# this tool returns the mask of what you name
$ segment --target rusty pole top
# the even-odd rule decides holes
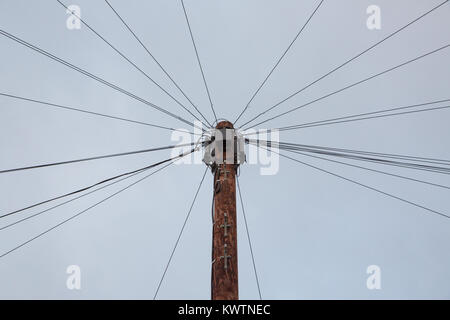
[[[220,122],[216,125],[216,129],[234,129],[234,127],[232,123],[229,121],[225,120]]]

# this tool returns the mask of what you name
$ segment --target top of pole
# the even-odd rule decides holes
[[[234,127],[232,123],[230,121],[224,120],[225,121],[221,121],[216,125],[216,129],[234,129]]]
[[[213,172],[215,171],[217,165],[224,164],[225,162],[236,166],[236,167],[245,162],[246,156],[245,158],[244,141],[242,135],[238,134],[232,123],[226,120],[219,121],[215,128],[211,130],[211,134],[210,143],[205,148],[203,158],[203,162],[210,167]]]

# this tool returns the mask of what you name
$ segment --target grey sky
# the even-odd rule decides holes
[[[278,175],[260,176],[258,165],[243,165],[240,180],[264,299],[355,298],[359,299],[400,298],[450,298],[448,287],[450,280],[450,220],[351,184],[282,158]],[[105,203],[0,260],[0,298],[89,298],[152,298],[205,167],[201,165],[172,166]],[[217,115],[233,121],[319,1],[230,0],[226,1],[185,0]],[[247,120],[440,3],[434,0],[327,0],[242,119]],[[76,113],[0,97],[0,169],[173,144],[170,132]],[[66,28],[67,13],[56,1],[0,0],[0,28],[20,37],[183,117],[193,119],[85,27],[71,31]],[[0,91],[177,128],[186,128],[183,124],[5,38],[0,36]],[[392,107],[449,98],[450,76],[449,68],[449,49],[268,123],[265,129]],[[281,141],[450,159],[448,111],[437,111],[416,115],[358,122],[281,133]],[[110,1],[209,119],[212,117],[179,0]],[[446,5],[346,67],[272,111],[274,115],[449,43],[450,5]],[[170,152],[162,152],[0,175],[0,214],[169,157]],[[208,175],[158,297],[162,299],[209,299],[211,238],[211,174]],[[82,17],[174,95],[183,98],[125,29],[103,1],[76,0],[64,3],[80,5]],[[448,191],[312,159],[303,159],[307,162],[449,214],[450,201]],[[0,231],[0,254],[102,199],[127,184],[121,183],[7,230]],[[258,298],[242,216],[238,206],[240,298]],[[443,175],[372,166],[382,170],[449,185],[449,179]],[[373,3],[382,8],[382,30],[370,32],[366,26],[366,8]],[[66,289],[66,267],[75,264],[82,268],[82,290]],[[375,264],[382,268],[382,290],[366,289],[366,267]],[[0,227],[17,219],[2,219]]]

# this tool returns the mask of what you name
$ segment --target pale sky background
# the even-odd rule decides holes
[[[263,298],[268,299],[389,299],[450,298],[450,220],[449,220],[282,158],[278,175],[261,177],[258,165],[242,165],[240,179]],[[78,299],[117,298],[151,300],[204,170],[204,164],[172,166],[0,260],[0,298]],[[234,120],[254,91],[313,10],[319,0],[227,0],[186,0],[186,6],[218,116]],[[433,0],[327,0],[242,119],[247,120],[442,2]],[[0,169],[169,145],[171,132],[0,97]],[[0,0],[0,28],[190,120],[186,113],[84,26],[79,31],[66,29],[67,13],[56,1]],[[1,36],[0,41],[0,91],[167,126],[188,129],[183,124]],[[450,50],[446,50],[266,124],[265,128],[289,125],[393,107],[450,98]],[[281,141],[449,159],[450,111],[437,111],[413,115],[319,127],[281,133]],[[128,1],[110,0],[113,5],[211,121],[211,113],[179,0]],[[170,151],[152,153],[0,175],[0,214],[5,213],[169,157]],[[450,39],[450,4],[446,5],[315,86],[292,99],[273,111],[274,115],[449,43]],[[212,177],[209,172],[159,294],[160,299],[210,299]],[[76,0],[64,3],[80,5],[82,17],[174,95],[183,99],[103,1]],[[450,198],[447,190],[306,158],[305,161],[448,214]],[[0,232],[0,255],[126,185],[126,181]],[[241,299],[254,299],[258,297],[241,211],[238,205],[239,287]],[[378,169],[449,185],[448,176],[372,165]],[[373,3],[382,8],[382,30],[372,32],[366,28],[366,8]],[[366,267],[373,264],[381,266],[382,290],[366,289]],[[79,264],[82,274],[81,291],[66,289],[66,267]],[[39,211],[35,209],[0,221],[0,226]]]

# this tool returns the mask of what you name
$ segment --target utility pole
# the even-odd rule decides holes
[[[236,158],[237,151],[236,144],[236,137],[233,124],[227,121],[222,121],[217,124],[216,129],[214,154],[216,161],[210,166],[214,177],[213,188],[214,195],[213,224],[211,290],[211,300],[238,300],[238,274],[236,206],[236,174],[240,162]]]

